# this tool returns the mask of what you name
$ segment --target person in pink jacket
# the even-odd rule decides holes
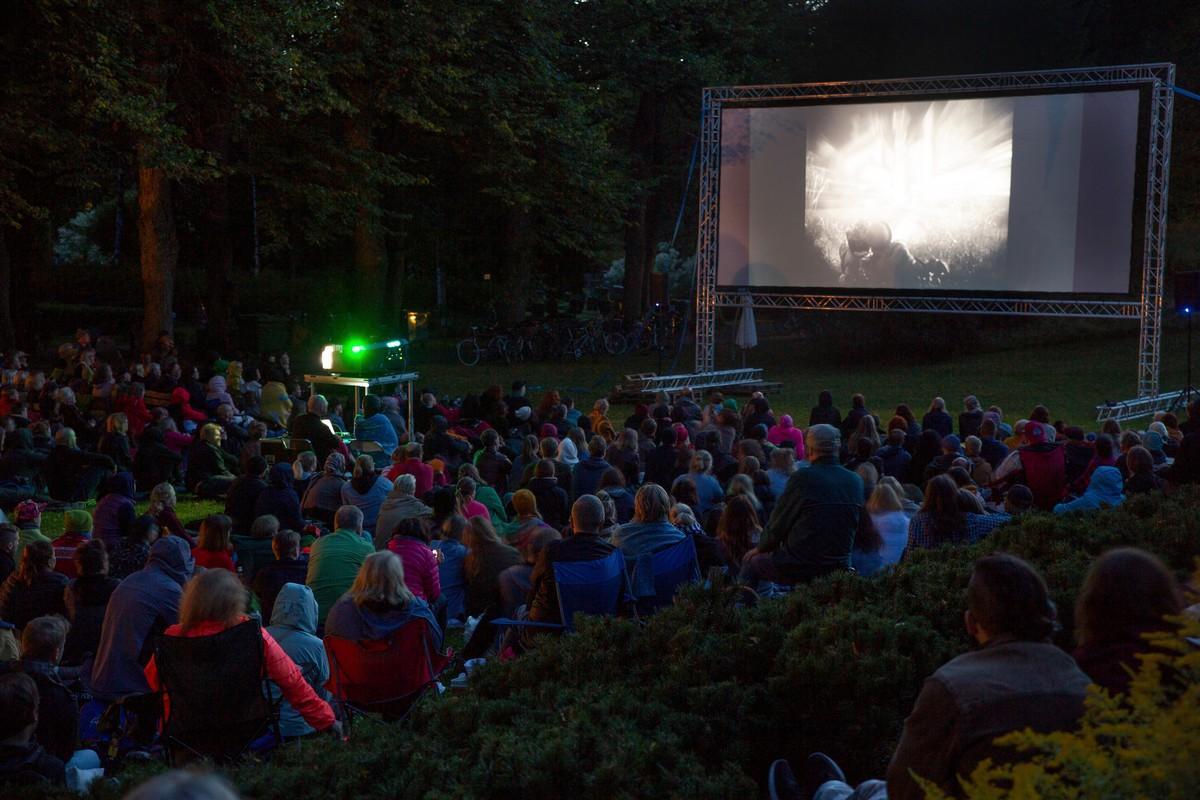
[[[787,440],[794,444],[796,459],[803,459],[805,455],[805,448],[804,444],[805,434],[803,430],[794,426],[793,419],[790,415],[785,414],[780,419],[779,423],[769,429],[767,438],[770,443],[779,447]]]
[[[399,521],[394,534],[387,544],[387,549],[400,557],[403,566],[405,584],[413,595],[425,600],[432,606],[439,599],[441,592],[438,554],[431,548],[428,527],[428,520],[421,518],[410,518]]]
[[[211,569],[198,574],[186,585],[180,604],[179,623],[170,626],[164,631],[164,636],[197,637],[213,635],[246,621],[246,591],[235,574],[224,569]],[[267,675],[279,687],[288,702],[314,730],[325,731],[339,726],[332,707],[314,692],[296,665],[267,631],[263,629],[264,658]],[[158,692],[162,687],[155,660],[153,656],[145,668],[145,675],[151,689]],[[170,694],[164,697],[164,719],[170,716]]]

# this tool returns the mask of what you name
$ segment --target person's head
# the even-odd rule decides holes
[[[1115,446],[1114,439],[1109,435],[1105,433],[1098,434],[1094,444],[1095,456],[1097,460],[1112,460],[1115,454]]]
[[[10,742],[24,744],[30,741],[38,721],[39,693],[36,685],[32,678],[23,672],[12,672],[0,676],[0,742]]]
[[[143,543],[150,545],[159,538],[160,532],[160,528],[153,516],[146,514],[137,517],[130,526],[129,531],[129,539],[134,542]]]
[[[111,414],[107,417],[105,426],[106,432],[110,433],[123,435],[127,433],[129,428],[129,421],[126,414],[118,412]]]
[[[69,427],[62,427],[54,434],[54,444],[58,446],[73,450],[77,448],[77,443],[75,431]]]
[[[224,514],[214,514],[205,518],[200,525],[198,540],[198,548],[218,552],[226,552],[231,550],[231,541],[232,519]]]
[[[603,459],[607,447],[607,443],[603,436],[596,434],[588,441],[587,448],[590,457],[594,459]]]
[[[307,412],[318,417],[326,417],[329,412],[329,405],[326,397],[319,394],[313,394],[307,401]]]
[[[1075,607],[1075,634],[1078,645],[1088,645],[1127,638],[1136,638],[1145,632],[1163,627],[1164,617],[1178,615],[1182,612],[1183,600],[1175,579],[1159,559],[1148,552],[1135,548],[1118,548],[1107,552],[1094,561],[1086,577]]]
[[[954,481],[956,486],[960,488],[966,488],[974,485],[970,475],[965,468],[958,466],[952,466],[945,474]]]
[[[53,547],[50,542],[39,540],[28,543],[22,548],[21,561],[17,568],[17,577],[21,583],[28,585],[39,575],[50,572],[54,568],[55,558]]]
[[[865,409],[865,399],[863,395],[858,393],[853,394],[851,399],[852,409]]]
[[[469,524],[467,518],[459,514],[448,514],[441,523],[440,531],[440,538],[451,541],[462,542],[465,531]]]
[[[931,515],[934,531],[940,539],[948,539],[963,536],[966,532],[966,520],[961,511],[959,503],[959,489],[954,480],[948,475],[942,474],[934,477],[926,484],[923,502],[920,511]]]
[[[225,779],[215,773],[175,769],[160,774],[141,784],[125,796],[123,800],[161,800],[166,797],[175,800],[239,800],[239,795]]]
[[[559,448],[559,442],[557,438],[548,436],[541,439],[539,445],[537,453],[541,458],[546,459],[554,460],[557,456]]]
[[[691,507],[683,503],[676,503],[671,506],[669,514],[669,521],[674,525],[681,528],[688,528],[697,525],[695,514]]]
[[[250,532],[251,537],[255,539],[272,539],[280,530],[280,521],[276,516],[269,514],[264,514],[255,518],[251,525]]]
[[[348,593],[353,602],[360,607],[407,607],[415,598],[405,584],[403,564],[396,554],[386,549],[366,556]]]
[[[251,422],[247,429],[249,440],[256,441],[263,439],[267,433],[267,428],[266,423],[256,420]]]
[[[996,434],[996,424],[991,418],[985,418],[980,425],[979,434],[981,438],[988,439],[994,438]]]
[[[298,532],[290,530],[276,530],[272,536],[272,552],[277,560],[294,560],[299,558],[301,553],[301,537]]]
[[[587,494],[578,498],[572,506],[571,513],[571,529],[574,534],[598,534],[602,529],[605,523],[605,511],[603,505],[595,495]]]
[[[1147,475],[1152,474],[1154,465],[1154,460],[1152,455],[1149,450],[1141,446],[1135,446],[1129,450],[1126,457],[1128,473],[1133,474]]]
[[[980,454],[982,446],[982,442],[979,437],[973,435],[966,437],[963,443],[963,450],[966,456],[970,458],[978,458]]]
[[[469,550],[473,551],[480,548],[501,543],[493,525],[488,517],[481,515],[470,518],[464,533],[463,542]]]
[[[666,491],[660,486],[654,483],[646,483],[640,488],[635,496],[634,511],[634,520],[638,522],[648,522],[665,521],[671,504]]]
[[[1045,405],[1036,405],[1028,418],[1031,421],[1049,425],[1051,422],[1050,413]]]
[[[694,480],[686,475],[682,475],[675,479],[672,485],[671,492],[673,498],[676,502],[686,504],[694,508],[699,502],[697,489]]]
[[[14,512],[14,517],[19,527],[27,527],[40,528],[43,505],[34,500],[30,499],[18,503]]]
[[[228,627],[238,624],[246,614],[247,602],[247,592],[236,575],[225,569],[209,569],[195,575],[185,586],[180,603],[179,622],[185,633],[195,627],[205,623],[217,623]]]
[[[824,424],[817,424],[809,427],[806,434],[806,453],[808,460],[814,462],[825,458],[836,457],[840,448],[840,434],[835,426]]]
[[[477,485],[476,481],[472,478],[468,477],[461,477],[456,484],[456,498],[462,504],[474,499],[476,493]]]
[[[554,478],[556,474],[554,462],[546,457],[537,462],[534,471],[534,477],[543,479],[550,478]]]
[[[421,443],[417,442],[412,442],[405,447],[405,456],[410,459],[422,460],[423,456],[423,447]]]
[[[247,459],[243,474],[248,477],[265,478],[269,469],[269,465],[264,457],[257,455]]]
[[[980,645],[998,636],[1007,636],[1026,641],[1047,641],[1056,629],[1056,610],[1050,599],[1046,585],[1039,573],[1024,561],[1009,554],[998,553],[983,558],[976,562],[968,588],[965,621],[968,632]]]
[[[795,451],[791,448],[784,448],[780,447],[773,450],[770,456],[770,469],[789,474],[795,471]]]
[[[903,511],[903,504],[892,485],[881,482],[876,484],[869,497],[866,507],[867,511],[872,514],[879,514],[898,511]]]
[[[481,437],[481,441],[484,447],[493,451],[499,448],[499,435],[495,429],[491,429],[489,428],[482,433]]]
[[[540,516],[535,495],[529,489],[520,489],[513,494],[511,500],[513,509],[519,519],[528,519]]]
[[[364,417],[371,418],[382,411],[382,403],[381,398],[377,395],[368,394],[364,397],[362,407]]]
[[[395,491],[401,496],[414,496],[416,489],[416,482],[415,477],[411,474],[405,473],[397,477],[394,483]]]
[[[756,510],[761,508],[761,504],[755,495],[753,479],[750,475],[742,473],[733,476],[730,480],[727,490],[727,497],[735,497],[737,496],[746,497],[751,504]]]
[[[712,457],[709,451],[701,449],[695,451],[690,462],[690,472],[697,474],[703,474],[708,473],[711,469],[713,461]]]
[[[761,531],[757,511],[746,495],[735,495],[727,501],[718,521],[717,538],[724,543],[730,555],[735,561],[739,561],[754,545],[754,540]]]
[[[626,481],[624,475],[619,468],[611,467],[602,473],[598,486],[599,489],[607,489],[615,487],[620,487],[622,488],[626,486]]]
[[[943,412],[945,409],[945,400],[941,397],[934,397],[931,403],[929,410],[930,413]]]
[[[609,401],[603,398],[601,398],[596,400],[593,406],[593,413],[599,416],[607,415],[609,408]]]
[[[201,427],[200,432],[200,437],[202,441],[214,446],[220,446],[224,434],[222,429],[218,424],[210,423]]]
[[[311,475],[317,469],[317,457],[315,452],[311,451],[304,451],[298,455],[295,463],[299,465],[300,474],[296,475],[297,479],[303,476]]]
[[[367,478],[375,475],[376,467],[374,458],[368,454],[359,455],[355,460],[353,474],[355,478]]]
[[[215,418],[219,423],[226,424],[232,421],[234,414],[234,408],[231,404],[223,403],[218,405],[215,411]]]
[[[347,504],[340,507],[335,513],[334,523],[335,529],[361,533],[363,529],[364,518],[362,510],[356,506]]]
[[[1034,497],[1031,490],[1026,486],[1018,484],[1010,488],[1005,497],[1005,512],[1012,516],[1019,516],[1027,512],[1033,507],[1034,501]]]
[[[969,395],[964,398],[963,402],[965,411],[970,412],[980,411],[981,406],[980,402],[975,395]]]
[[[23,629],[21,639],[21,657],[25,660],[56,664],[61,660],[66,639],[70,626],[66,619],[58,615],[47,615],[30,620]]]
[[[164,482],[154,486],[150,493],[148,513],[156,515],[167,509],[174,509],[176,505],[177,499],[175,490],[172,484],[168,482]]]

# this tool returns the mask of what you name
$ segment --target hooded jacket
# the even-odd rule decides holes
[[[176,422],[191,421],[199,423],[208,420],[207,416],[192,405],[190,392],[185,388],[181,386],[175,388],[171,394],[171,403],[172,415]]]
[[[1118,468],[1110,466],[1103,466],[1096,469],[1092,474],[1087,490],[1077,499],[1055,505],[1053,509],[1055,514],[1062,514],[1074,511],[1096,510],[1105,507],[1117,507],[1126,499],[1123,493],[1123,480]]]
[[[303,584],[287,583],[280,589],[273,606],[267,631],[299,669],[305,680],[318,696],[327,701],[330,697],[323,687],[329,677],[330,671],[325,649],[321,639],[316,636],[317,616],[317,603],[311,590]],[[285,699],[280,708],[280,732],[285,737],[303,736],[314,730]],[[278,685],[271,683],[272,701],[280,700],[282,693]]]
[[[435,649],[440,652],[442,648],[443,634],[428,604],[418,596],[405,606],[390,606],[382,610],[357,605],[349,595],[341,597],[331,610],[325,624],[325,634],[353,640],[382,640],[412,620],[421,619],[426,621]]]
[[[96,505],[93,515],[93,537],[102,540],[111,552],[128,533],[137,515],[133,499],[134,495],[134,479],[131,473],[123,471],[109,477],[106,482],[106,493]]]
[[[399,523],[406,519],[432,516],[433,510],[413,495],[403,493],[398,486],[394,486],[380,508],[376,522],[373,538],[376,550],[384,549]]]
[[[778,424],[769,429],[767,439],[773,445],[780,446],[787,441],[793,442],[796,460],[802,460],[805,456],[804,441],[805,435],[804,431],[794,426],[793,418],[789,415],[783,415]]]
[[[281,529],[289,529],[299,532],[305,526],[299,498],[294,488],[292,466],[283,462],[278,462],[271,467],[268,475],[267,486],[258,495],[254,505],[254,518],[268,514],[276,516],[279,520]]]
[[[227,384],[225,378],[220,375],[214,375],[208,382],[206,396],[206,406],[211,410],[222,404],[228,404],[237,407],[233,400],[227,389]]]
[[[151,691],[142,668],[152,653],[152,637],[177,621],[183,586],[192,575],[194,563],[187,541],[175,536],[167,536],[157,540],[151,548],[149,560],[145,568],[127,577],[112,593],[105,614],[100,639],[91,674],[90,688],[99,699],[111,700]]]
[[[589,456],[580,460],[575,467],[572,489],[572,497],[576,499],[586,494],[594,494],[597,490],[601,477],[611,466],[605,459]]]

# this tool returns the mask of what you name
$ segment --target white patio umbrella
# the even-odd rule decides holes
[[[742,350],[742,362],[745,367],[745,350],[756,347],[758,343],[754,311],[749,294],[743,294],[735,336],[735,345]]]

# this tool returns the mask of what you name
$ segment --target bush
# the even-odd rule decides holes
[[[270,766],[248,765],[231,770],[230,777],[249,797],[294,800],[340,796],[425,798],[442,797],[723,797],[755,795],[770,761],[779,756],[798,758],[817,748],[838,757],[853,781],[881,775],[923,679],[948,659],[971,647],[962,625],[966,585],[974,559],[999,549],[1026,558],[1045,575],[1064,625],[1060,643],[1069,647],[1074,600],[1092,558],[1111,547],[1128,544],[1150,550],[1183,575],[1200,551],[1200,497],[1191,493],[1173,498],[1135,498],[1119,509],[1086,516],[1031,516],[998,531],[977,546],[920,552],[899,568],[872,581],[845,574],[825,578],[784,598],[741,609],[729,593],[693,588],[643,626],[630,621],[590,620],[575,635],[548,642],[512,664],[489,663],[475,673],[469,690],[422,702],[404,727],[357,724],[350,747],[322,739],[281,753]]]

